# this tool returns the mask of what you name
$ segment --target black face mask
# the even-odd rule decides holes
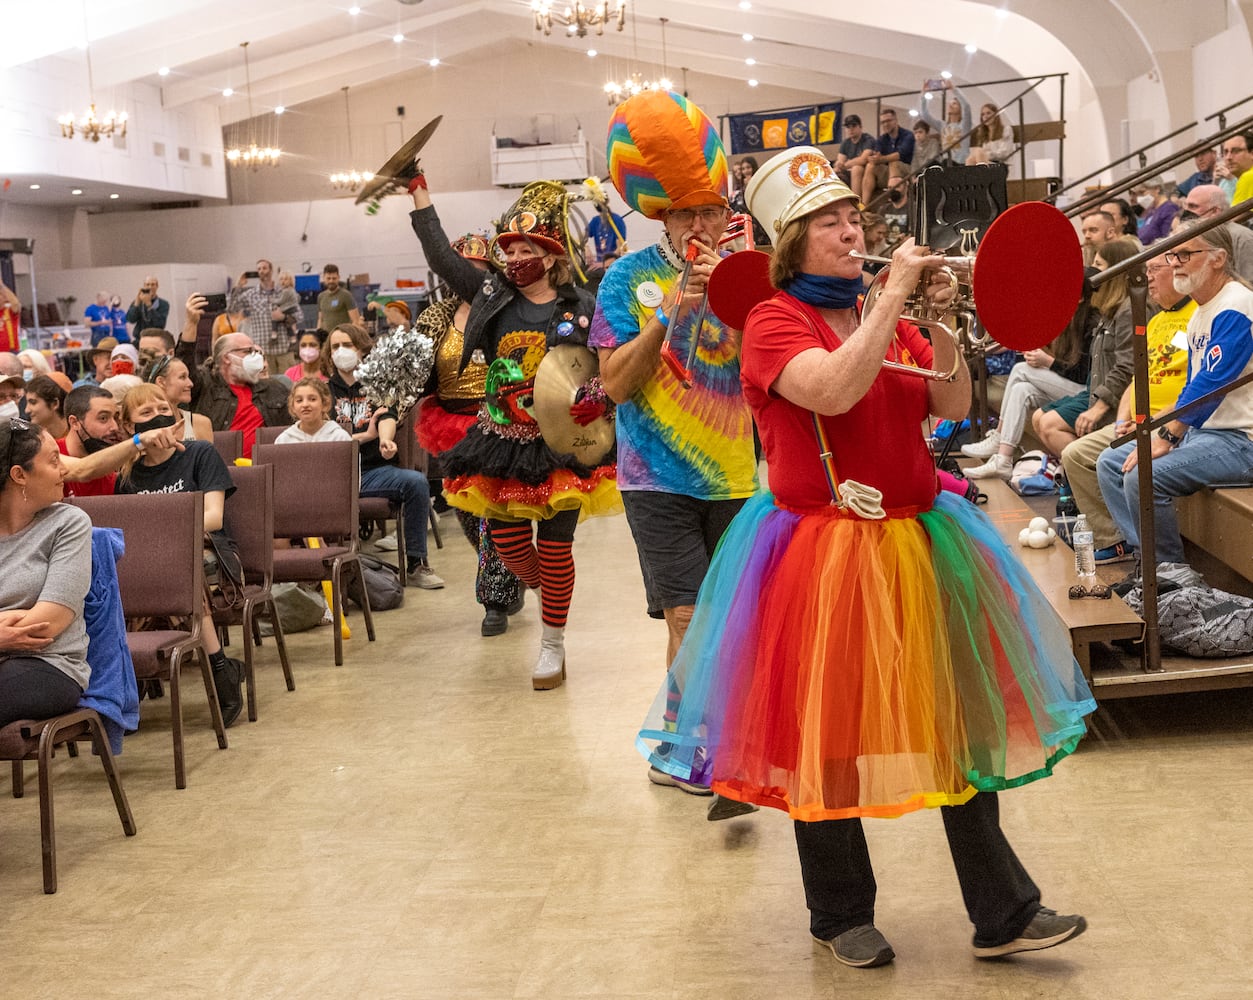
[[[114,442],[84,434],[80,432],[79,437],[80,441],[88,455],[94,454],[104,450],[112,446]]]
[[[1180,211],[1178,217],[1181,222],[1187,222],[1199,218],[1198,214],[1189,210],[1185,209]]]
[[[171,414],[162,414],[156,416],[149,420],[141,423],[137,423],[133,425],[136,432],[141,434],[151,430],[169,427],[173,426],[176,422],[177,418]]]

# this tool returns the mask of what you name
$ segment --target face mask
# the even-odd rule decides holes
[[[889,200],[894,204],[898,204],[902,202],[905,196],[903,191],[899,189],[892,189],[888,194]]]
[[[97,453],[110,447],[114,442],[79,433],[79,439],[85,450],[89,455]]]
[[[173,426],[176,422],[176,417],[171,414],[160,414],[147,421],[134,424],[134,428],[136,432],[142,434],[151,430],[169,427]]]
[[[112,374],[116,375],[123,374],[134,374],[135,368],[134,363],[128,359],[121,357],[113,359],[111,365]]]
[[[241,367],[244,374],[251,381],[257,381],[266,371],[267,367],[267,363],[263,354],[253,352],[244,357],[241,363]]]
[[[543,258],[536,257],[514,259],[508,262],[505,273],[507,280],[515,286],[520,288],[529,286],[537,281],[545,275],[546,271]]]
[[[334,349],[331,353],[332,362],[338,370],[345,372],[352,372],[359,363],[360,357],[357,351],[349,347],[341,346]]]
[[[1187,209],[1185,209],[1179,212],[1178,217],[1181,222],[1192,221],[1200,217],[1197,213]]]
[[[0,418],[19,418],[19,410],[16,401],[11,400],[0,405]]]
[[[1152,208],[1155,200],[1154,196],[1146,194],[1137,197],[1136,202],[1142,209],[1147,210]]]
[[[320,349],[317,347],[301,347],[299,350],[299,356],[302,361],[306,363],[312,363],[317,360],[320,354]]]
[[[29,383],[35,377],[35,373],[33,369],[23,369],[22,375],[24,382]]]

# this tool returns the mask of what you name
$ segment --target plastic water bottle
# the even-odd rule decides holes
[[[1093,534],[1085,515],[1081,513],[1075,522],[1072,534],[1072,544],[1074,552],[1076,573],[1079,583],[1085,586],[1092,586],[1096,580],[1094,544]]]

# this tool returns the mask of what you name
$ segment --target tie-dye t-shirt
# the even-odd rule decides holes
[[[707,313],[692,369],[692,388],[686,389],[663,364],[630,400],[616,407],[618,489],[674,493],[708,501],[748,497],[756,491],[756,471],[751,413],[741,393],[738,339],[711,313]],[[594,348],[616,348],[635,338],[651,318],[662,295],[669,297],[681,274],[662,257],[657,245],[624,256],[607,270],[600,286],[588,344]],[[695,317],[695,309],[682,317],[671,343],[681,363],[687,360]]]

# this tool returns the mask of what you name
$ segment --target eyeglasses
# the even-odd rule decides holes
[[[1196,255],[1211,252],[1208,248],[1204,250],[1183,250],[1167,252],[1163,254],[1163,258],[1168,264],[1175,265],[1181,264],[1186,265],[1191,258]]]
[[[669,212],[667,218],[671,219],[681,226],[686,226],[692,223],[698,215],[704,225],[715,225],[724,221],[728,212],[728,208],[711,206],[697,209],[685,209],[673,210]]]
[[[9,471],[13,464],[14,442],[14,431],[30,431],[34,425],[23,419],[15,417],[9,417],[9,436],[7,440],[4,467],[6,479]]]

